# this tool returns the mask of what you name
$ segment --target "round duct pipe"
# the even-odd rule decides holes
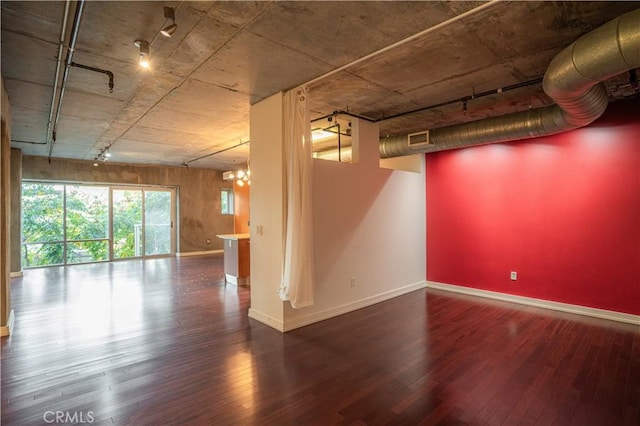
[[[640,67],[640,9],[623,15],[584,35],[562,51],[552,60],[543,80],[543,88],[546,94],[551,97],[556,105],[424,131],[428,133],[429,143],[411,147],[408,135],[395,136],[381,139],[379,148],[381,158],[386,158],[419,153],[427,153],[478,145],[524,139],[560,133],[588,125],[603,114],[608,104],[608,96],[602,82],[614,76]]]

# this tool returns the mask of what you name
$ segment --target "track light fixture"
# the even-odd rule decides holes
[[[135,40],[134,44],[139,50],[139,56],[138,61],[139,65],[145,68],[149,68],[150,64],[150,58],[149,43],[143,40]]]
[[[95,158],[94,161],[94,166],[95,166],[99,165],[95,162],[100,161],[107,161],[111,156],[111,154],[109,150],[109,145],[101,150]]]
[[[170,37],[173,35],[177,28],[175,21],[175,13],[174,8],[165,6],[164,11],[165,22],[160,32],[166,37]]]

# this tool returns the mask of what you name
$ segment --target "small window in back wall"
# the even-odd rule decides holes
[[[234,192],[232,188],[223,188],[221,191],[221,213],[224,215],[234,215]]]

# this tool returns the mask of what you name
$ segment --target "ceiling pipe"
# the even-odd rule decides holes
[[[477,93],[474,92],[471,96],[465,96],[459,99],[451,100],[432,105],[427,106],[412,110],[403,112],[378,119],[373,122],[377,122],[389,120],[417,113],[458,103],[463,104],[463,110],[466,111],[467,102],[485,97],[503,93],[521,88],[540,84],[544,80],[541,78],[537,78],[535,79],[517,83],[499,88]]]
[[[67,80],[72,61],[79,30],[80,23],[85,2],[85,0],[80,0],[76,9],[70,38],[70,42],[67,54],[63,76],[55,114],[55,119],[53,122],[53,127],[49,152],[48,161],[51,162],[52,151],[57,138],[57,128],[60,116],[60,112]],[[49,135],[49,131],[48,129],[47,138]],[[54,99],[55,97],[55,90],[54,92]]]
[[[60,72],[65,45],[65,39],[70,8],[71,0],[67,0],[65,6],[59,42],[55,76],[50,109],[49,116],[45,138],[43,144],[48,144],[54,117],[54,109],[56,101],[59,77],[60,77]]]
[[[114,75],[111,71],[81,64],[72,61],[71,66],[95,72],[102,73],[107,75],[109,79],[109,89],[110,93],[113,93],[114,83]]]
[[[338,110],[326,115],[310,120],[313,123],[335,117],[336,116],[343,115],[356,118],[373,123],[385,121],[434,109],[458,103],[466,104],[470,101],[492,95],[499,94],[509,91],[542,83],[542,78],[535,79],[511,85],[478,93],[474,93],[470,96],[468,95],[461,98],[446,101],[436,104],[429,105],[412,110],[406,111],[392,115],[375,119],[342,110]]]
[[[439,23],[435,25],[385,47],[355,60],[349,63],[332,70],[309,81],[304,85],[310,86],[338,73],[346,70],[366,61],[414,40],[421,38],[430,33],[437,31],[450,25],[493,7],[503,0],[491,0],[483,4]]]
[[[540,137],[564,132],[588,125],[601,116],[607,108],[608,102],[607,92],[602,82],[614,76],[640,67],[640,9],[623,15],[584,35],[562,51],[551,62],[543,80],[543,90],[554,101],[555,105],[424,131],[427,142],[416,146],[409,146],[409,134],[380,139],[380,157],[385,158],[422,153],[427,153],[485,144]]]
[[[207,154],[201,156],[187,161],[183,161],[182,165],[187,166],[187,167],[192,163],[200,160],[206,158],[228,151],[233,149],[250,143],[249,139],[248,141],[241,142],[232,146],[224,148],[214,152]]]

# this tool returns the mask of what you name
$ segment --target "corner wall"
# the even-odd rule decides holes
[[[636,315],[640,314],[640,134],[640,99],[610,105],[605,115],[588,127],[563,134],[524,141],[481,146],[426,155],[427,241],[427,279],[431,281]],[[518,273],[517,281],[510,281],[510,270]]]
[[[282,153],[283,129],[283,93],[280,92],[252,106],[250,110],[250,136],[251,144],[250,157],[252,184],[250,193],[251,219],[250,235],[251,301],[249,316],[280,331],[284,331],[284,311],[283,304],[278,295],[278,290],[281,284],[283,257],[283,157]]]
[[[378,149],[379,133],[377,125],[357,120],[352,120],[352,136],[355,164],[315,159],[313,178],[315,277],[315,306],[295,310],[285,303],[285,329],[288,330],[348,312],[409,292],[425,286],[425,203],[424,156],[413,158],[419,173],[380,168]]]
[[[221,172],[206,169],[116,164],[105,162],[94,168],[92,161],[87,161],[52,158],[51,164],[46,157],[23,156],[23,165],[22,178],[27,179],[116,184],[155,185],[178,187],[178,245],[177,249],[180,254],[223,249],[222,241],[215,235],[233,233],[233,216],[221,214],[221,188],[231,186],[231,182],[223,182]],[[207,245],[207,239],[212,243]]]
[[[1,104],[0,125],[1,129],[0,136],[0,336],[8,336],[11,332],[13,314],[11,308],[10,285],[11,243],[11,204],[10,193],[11,175],[10,171],[11,167],[11,119],[9,98],[2,77],[0,76],[1,89],[0,98]]]

